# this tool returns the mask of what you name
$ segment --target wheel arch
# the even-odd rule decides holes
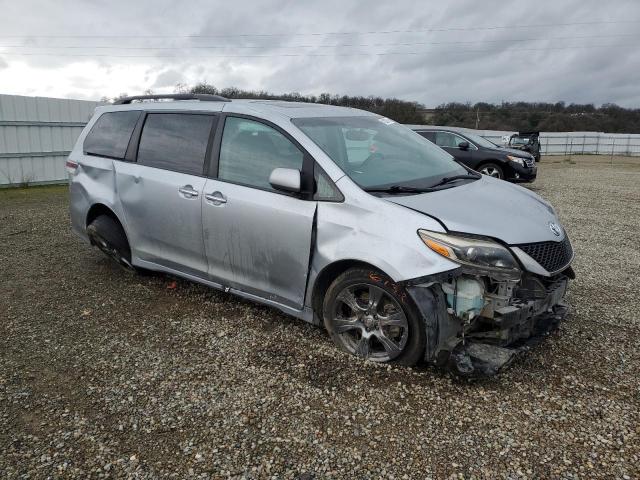
[[[115,212],[109,207],[103,203],[95,203],[88,209],[85,221],[85,226],[87,226],[95,220],[98,216],[102,215],[106,215],[111,217],[123,226],[122,223]]]
[[[314,314],[314,323],[319,323],[321,326],[323,322],[323,303],[326,292],[331,284],[339,275],[352,268],[368,268],[376,270],[386,275],[391,278],[392,277],[381,268],[371,263],[362,260],[352,259],[342,259],[333,262],[325,266],[318,274],[315,278],[313,283],[311,295],[311,304]]]
[[[105,215],[110,217],[119,224],[123,231],[128,244],[131,249],[131,245],[129,241],[129,237],[123,223],[115,212],[108,206],[103,203],[94,203],[89,209],[86,216],[85,224],[85,228],[89,226],[97,217],[101,215]]]

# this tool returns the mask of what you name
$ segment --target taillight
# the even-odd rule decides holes
[[[76,171],[78,166],[78,163],[69,159],[67,159],[65,166],[68,173],[71,174],[75,174]]]

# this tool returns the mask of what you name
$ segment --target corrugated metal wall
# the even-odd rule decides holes
[[[67,175],[64,166],[66,158],[83,128],[93,114],[94,108],[100,103],[89,101],[8,95],[0,95],[0,186],[46,183],[66,181]]]

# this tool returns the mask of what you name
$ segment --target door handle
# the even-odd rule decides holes
[[[185,196],[185,197],[190,198],[196,197],[200,194],[190,185],[186,185],[184,186],[179,188],[179,192]]]
[[[226,204],[227,200],[225,196],[220,192],[216,191],[209,194],[205,194],[205,198],[209,201],[213,203],[215,205]]]

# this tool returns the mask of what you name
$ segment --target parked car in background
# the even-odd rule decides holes
[[[539,139],[539,132],[521,132],[511,135],[509,139],[508,146],[513,149],[521,150],[529,153],[534,156],[537,163],[540,159],[541,155],[541,149]]]
[[[533,156],[521,150],[503,148],[476,134],[466,129],[457,129],[450,127],[414,127],[415,131],[452,155],[456,161],[485,175],[514,182],[533,182],[537,174],[537,168]]]
[[[532,191],[477,173],[455,162],[449,154],[406,127],[384,117],[356,109],[305,103],[253,100],[232,100],[210,95],[174,95],[123,98],[114,105],[98,107],[66,161],[70,177],[70,214],[73,231],[127,269],[144,269],[169,273],[256,301],[326,328],[334,342],[348,353],[375,361],[413,365],[421,361],[451,367],[462,374],[492,374],[509,362],[527,341],[540,338],[556,327],[566,313],[565,292],[572,273],[573,250],[552,206]],[[175,101],[135,102],[161,98]],[[238,318],[238,330],[246,328]]]

